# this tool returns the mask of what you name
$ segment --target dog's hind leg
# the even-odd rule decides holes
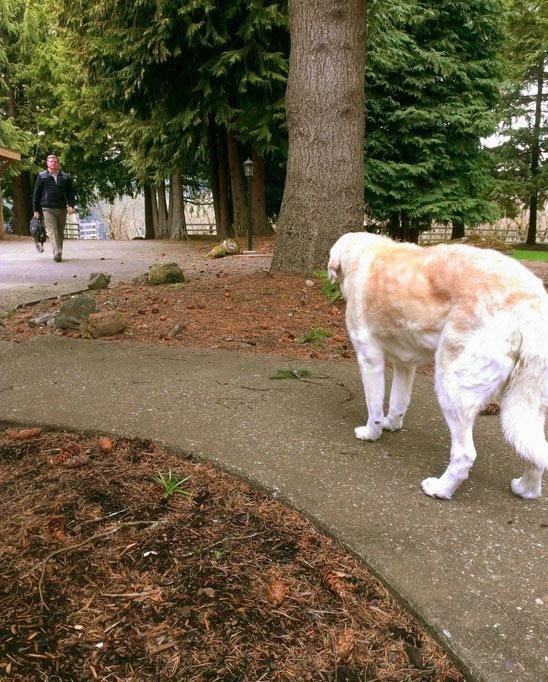
[[[501,404],[501,416],[504,434],[508,441],[529,465],[522,476],[511,481],[511,489],[513,493],[526,499],[535,499],[541,495],[542,479],[543,472],[548,466],[548,444],[545,438],[545,424],[548,387],[545,380],[544,391],[542,385],[543,367],[534,367],[534,362],[518,363]]]
[[[423,480],[421,485],[424,492],[429,496],[441,498],[450,499],[462,482],[467,479],[470,470],[476,458],[476,451],[473,440],[473,426],[477,412],[467,415],[463,410],[457,409],[445,410],[444,415],[451,433],[451,448],[449,465],[440,478],[431,477]]]
[[[440,478],[428,478],[422,481],[423,491],[430,496],[449,499],[466,478],[476,458],[476,451],[473,439],[473,427],[476,418],[483,406],[506,379],[511,369],[511,362],[503,358],[485,355],[485,349],[479,344],[475,347],[469,343],[466,350],[456,354],[454,345],[451,351],[445,353],[443,346],[438,351],[436,369],[436,391],[439,403],[451,435],[450,461],[447,468]]]
[[[384,430],[391,431],[396,431],[401,429],[403,424],[403,420],[409,406],[416,368],[415,365],[404,365],[393,363],[393,375],[388,414],[384,417],[382,426]]]

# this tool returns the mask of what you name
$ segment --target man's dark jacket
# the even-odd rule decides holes
[[[43,208],[65,208],[68,206],[74,207],[75,201],[75,197],[72,182],[70,177],[65,171],[58,171],[57,183],[53,174],[46,170],[38,174],[34,188],[33,199],[33,211],[39,211]]]

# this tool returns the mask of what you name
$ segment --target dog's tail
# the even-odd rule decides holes
[[[548,346],[546,340],[548,329],[548,303],[536,314],[532,313],[523,327],[521,345],[515,365],[510,375],[501,404],[501,417],[504,434],[507,440],[516,450],[519,455],[541,474],[548,466],[548,444],[545,437],[544,428],[546,411],[548,407]]]

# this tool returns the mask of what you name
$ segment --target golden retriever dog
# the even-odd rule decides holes
[[[387,237],[361,232],[344,234],[331,248],[328,269],[330,281],[339,281],[346,304],[346,326],[358,360],[368,413],[366,425],[355,428],[356,438],[367,441],[379,440],[383,430],[394,431],[401,429],[410,400],[416,367],[434,360],[436,395],[451,435],[450,462],[443,475],[422,480],[422,491],[433,497],[450,498],[467,476],[476,457],[472,428],[478,413],[495,395],[501,397],[501,420],[505,438],[527,464],[526,473],[510,482],[513,493],[527,499],[540,497],[543,470],[548,467],[548,446],[544,432],[545,415],[548,404],[548,297],[541,280],[513,259],[492,250],[484,250],[462,244],[444,244],[428,247],[396,242]],[[385,360],[394,367],[387,415],[384,413]]]

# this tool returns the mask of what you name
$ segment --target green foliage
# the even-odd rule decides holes
[[[497,180],[494,195],[505,214],[513,217],[524,206],[529,206],[532,200],[542,206],[548,199],[548,120],[543,114],[548,104],[547,70],[548,66],[548,4],[544,2],[529,3],[524,0],[508,0],[508,36],[505,44],[504,59],[506,78],[499,111],[502,121],[498,132],[500,143],[492,149],[493,174]]]
[[[366,201],[369,215],[384,222],[397,215],[419,229],[427,228],[433,220],[444,222],[457,220],[472,224],[495,217],[494,208],[486,198],[490,177],[487,157],[481,149],[480,139],[495,130],[494,108],[499,94],[498,52],[502,38],[502,0],[474,0],[465,3],[452,0],[414,0],[410,2],[373,0],[369,4],[369,37],[366,70],[366,130],[365,167]]]
[[[190,475],[180,479],[175,479],[170,468],[166,476],[158,470],[157,475],[153,477],[153,481],[161,487],[163,492],[162,497],[167,500],[176,493],[191,497],[191,493],[181,487],[185,483],[190,479]]]
[[[110,4],[63,0],[62,22],[66,25],[73,58],[83,68],[88,86],[94,91],[96,107],[106,119],[117,113],[116,137],[129,147],[128,162],[141,181],[154,175],[159,182],[177,168],[205,178],[208,173],[209,126],[213,122],[236,131],[240,143],[248,143],[260,152],[273,152],[279,148],[280,124],[287,67],[288,44],[285,12],[278,2],[249,3],[245,0],[235,0],[222,4],[202,0],[183,3],[172,1]]]
[[[320,343],[324,342],[326,338],[333,336],[333,332],[330,330],[322,328],[311,328],[302,335],[296,338],[296,342],[301,344],[310,343]]]
[[[272,375],[270,377],[271,380],[279,380],[294,379],[301,380],[305,378],[309,378],[313,377],[313,373],[309,370],[305,369],[296,369],[290,368],[288,369],[279,369]]]
[[[514,249],[511,255],[515,258],[519,260],[532,261],[541,261],[545,262],[548,261],[548,251],[542,250],[534,250]]]
[[[332,282],[330,281],[326,270],[320,270],[313,273],[321,282],[321,293],[328,298],[331,303],[334,303],[343,298],[339,282]]]

